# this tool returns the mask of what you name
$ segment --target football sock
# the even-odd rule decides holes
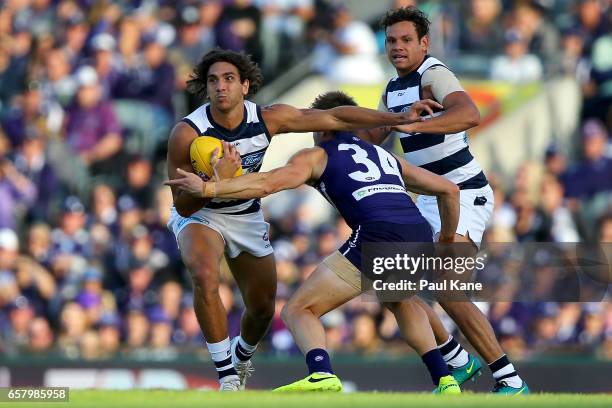
[[[238,375],[233,365],[230,347],[230,342],[229,337],[220,342],[214,343],[206,343],[208,350],[214,362],[219,378],[220,379],[230,375]]]
[[[436,348],[425,353],[421,357],[429,372],[431,376],[433,382],[435,386],[439,385],[440,378],[446,376],[450,375],[449,369],[441,354],[440,350]]]
[[[235,362],[242,361],[246,361],[250,359],[254,353],[258,345],[251,345],[247,343],[240,334],[238,337],[238,341],[234,342],[234,346],[232,350],[233,360]]]
[[[489,365],[491,371],[496,382],[504,381],[509,387],[520,388],[524,382],[522,380],[515,370],[514,366],[510,362],[507,356],[508,355],[504,355]]]
[[[309,370],[309,374],[317,373],[328,373],[333,374],[330,358],[328,354],[324,349],[317,348],[309,351],[306,355],[306,361]]]
[[[440,351],[445,362],[449,365],[454,368],[460,367],[468,363],[469,359],[469,355],[457,341],[450,335],[448,340],[437,348],[440,350]]]

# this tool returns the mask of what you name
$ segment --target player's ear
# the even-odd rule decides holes
[[[250,83],[248,79],[245,79],[242,83],[242,92],[244,96],[248,95],[249,91]]]
[[[423,50],[424,51],[426,52],[428,50],[429,46],[429,37],[430,36],[426,35],[422,37],[420,41],[420,44]]]

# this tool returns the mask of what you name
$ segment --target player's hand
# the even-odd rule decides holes
[[[408,112],[404,113],[406,124],[402,125],[393,126],[392,129],[403,133],[411,133],[412,131],[411,123],[420,122],[427,120],[422,115],[424,112],[431,116],[433,115],[433,109],[443,109],[442,105],[430,99],[415,101],[411,106]]]
[[[191,172],[184,171],[183,169],[177,168],[177,173],[182,177],[166,181],[164,184],[168,186],[175,187],[179,190],[184,191],[189,194],[202,199],[203,193],[204,181],[197,175]]]
[[[219,160],[218,155],[218,149],[214,150],[211,156],[211,163],[214,173],[214,179],[217,180],[232,178],[241,165],[241,159],[240,155],[235,147],[229,143],[222,141],[223,151],[223,155]]]

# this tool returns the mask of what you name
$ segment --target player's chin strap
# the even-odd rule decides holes
[[[216,196],[216,182],[212,181],[214,182],[204,182],[203,185],[202,194],[203,198],[215,198]]]

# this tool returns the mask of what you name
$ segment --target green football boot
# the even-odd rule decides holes
[[[338,392],[342,391],[342,383],[336,375],[328,373],[313,373],[303,379],[284,386],[279,387],[273,390],[273,392]]]
[[[530,393],[529,389],[525,381],[523,381],[521,387],[517,388],[510,386],[503,380],[495,384],[494,388],[492,389],[492,393],[502,395],[525,395]]]
[[[457,381],[454,377],[450,375],[446,376],[440,378],[439,384],[437,388],[436,387],[437,394],[441,394],[452,395],[461,394],[461,390]]]

